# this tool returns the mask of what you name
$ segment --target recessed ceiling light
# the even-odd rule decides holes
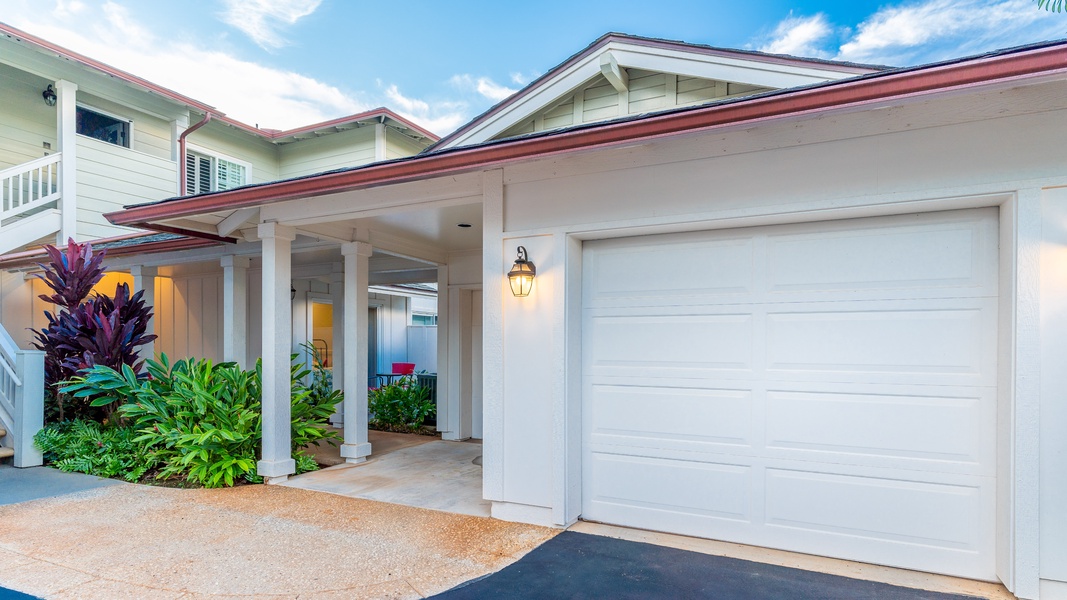
[[[472,226],[472,224],[468,223],[458,223],[457,226],[461,228],[471,228]]]

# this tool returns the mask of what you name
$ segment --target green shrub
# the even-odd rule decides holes
[[[121,372],[98,364],[68,382],[60,391],[75,398],[92,397],[94,403],[124,402],[117,411],[136,433],[132,441],[141,446],[149,461],[159,466],[159,478],[180,477],[206,487],[231,486],[239,478],[257,482],[256,459],[262,438],[261,401],[262,368],[258,362],[255,370],[245,371],[233,363],[214,363],[209,360],[180,360],[172,366],[164,353],[159,360],[146,360],[147,379],[139,379],[131,368],[124,365]],[[303,384],[309,372],[295,365],[292,369],[292,440],[299,473],[317,468],[314,460],[298,451],[306,444],[321,440],[335,442],[338,437],[327,425],[327,420],[340,398],[338,393],[325,394],[315,393]]]
[[[34,442],[53,466],[66,472],[79,472],[101,477],[121,477],[129,481],[138,481],[158,463],[146,453],[144,446],[134,441],[136,433],[133,427],[106,426],[93,421],[79,420],[51,424],[40,430],[34,437]]]
[[[420,386],[415,375],[402,376],[393,383],[368,391],[368,407],[371,414],[371,424],[381,429],[415,431],[421,429],[425,418],[436,414],[436,405],[429,400],[431,390],[427,387]]]

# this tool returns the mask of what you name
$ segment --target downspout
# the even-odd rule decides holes
[[[186,157],[187,151],[187,136],[211,121],[213,113],[207,112],[201,121],[188,128],[179,136],[180,190],[179,195],[183,197],[187,195],[187,161]]]

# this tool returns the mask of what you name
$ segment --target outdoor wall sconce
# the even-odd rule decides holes
[[[526,249],[520,245],[517,250],[518,257],[508,275],[510,286],[515,297],[527,297],[531,292],[536,272],[535,265],[529,261]]]
[[[51,107],[55,106],[57,102],[57,95],[53,87],[53,85],[49,84],[46,89],[42,92],[42,96],[46,104]]]
[[[291,301],[295,301],[296,294],[296,290],[295,287],[291,285],[291,289],[290,291],[291,297]]]

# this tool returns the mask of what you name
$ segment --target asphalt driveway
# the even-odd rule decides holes
[[[924,591],[861,580],[605,537],[567,531],[551,539],[499,572],[433,597],[437,600],[478,600],[492,598],[507,598],[511,600],[557,599],[668,600],[694,599],[747,600],[972,600],[976,597]]]

